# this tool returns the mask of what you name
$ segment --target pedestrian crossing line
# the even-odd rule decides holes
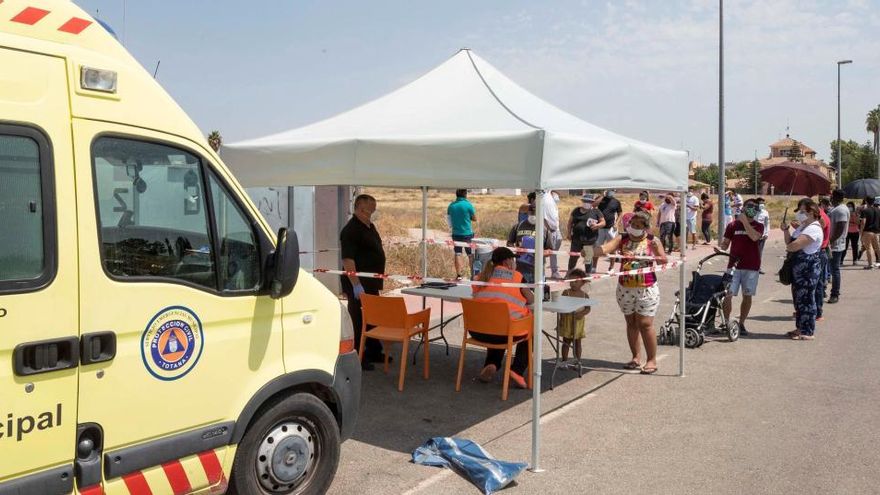
[[[414,495],[444,480],[453,474],[453,471],[449,469],[443,469],[443,470],[425,479],[409,490],[405,491],[402,495]]]

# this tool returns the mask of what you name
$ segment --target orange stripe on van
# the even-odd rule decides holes
[[[27,7],[10,20],[12,21],[29,25],[34,25],[50,13],[50,11],[33,7]]]
[[[76,17],[73,17],[58,28],[58,31],[64,32],[76,35],[80,33],[93,23],[88,20]]]
[[[86,488],[82,488],[78,490],[80,495],[104,495],[103,485],[97,484]]]
[[[180,461],[176,460],[161,465],[163,469],[171,487],[174,495],[181,495],[189,493],[193,490],[187,475]]]
[[[123,480],[131,495],[152,495],[152,492],[145,477],[141,471],[137,471],[123,476]]]

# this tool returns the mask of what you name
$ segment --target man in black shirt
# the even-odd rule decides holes
[[[363,193],[355,198],[353,216],[340,232],[340,242],[343,270],[350,272],[360,271],[365,272],[384,273],[386,260],[381,238],[370,218],[376,209],[376,199]],[[348,311],[354,327],[355,345],[359,345],[362,328],[362,309],[360,297],[364,293],[378,296],[383,286],[383,278],[358,277],[353,275],[342,275],[341,280],[342,289],[348,299]],[[382,345],[380,341],[373,339],[366,339],[362,368],[366,370],[374,369],[371,362],[383,361]]]
[[[582,206],[575,208],[572,212],[568,224],[567,232],[571,241],[570,251],[574,253],[583,253],[586,273],[591,273],[595,271],[592,257],[593,247],[597,239],[599,230],[606,226],[604,215],[599,209],[593,207],[594,199],[593,194],[585,194],[582,199]],[[575,268],[579,257],[575,255],[570,255],[568,265],[569,271]]]
[[[875,198],[869,196],[865,198],[865,205],[860,213],[861,238],[863,245],[864,252],[866,252],[868,264],[864,269],[874,269],[876,262],[880,261],[880,239],[877,238],[880,233],[880,211],[875,203]]]
[[[614,197],[615,191],[610,189],[605,191],[603,199],[598,203],[598,208],[603,214],[605,221],[605,226],[598,231],[598,237],[595,242],[595,245],[602,246],[616,236],[616,223],[622,213],[622,207],[620,201]],[[595,268],[599,258],[593,258],[593,267]],[[615,264],[612,258],[610,268]]]

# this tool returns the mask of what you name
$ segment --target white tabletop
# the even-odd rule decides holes
[[[458,302],[462,299],[468,299],[472,298],[472,290],[470,286],[464,285],[456,285],[445,289],[419,287],[405,288],[401,290],[401,294],[437,298],[445,301],[454,302]]]
[[[437,298],[445,301],[454,302],[458,302],[462,299],[468,299],[472,298],[472,291],[470,286],[462,285],[458,285],[445,289],[415,287],[402,289],[400,293],[408,295]],[[544,312],[567,313],[573,312],[585,307],[598,306],[598,301],[594,299],[566,296],[559,296],[556,301],[545,301],[542,307]]]

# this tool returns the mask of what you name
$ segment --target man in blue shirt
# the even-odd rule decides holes
[[[458,189],[456,192],[456,199],[450,203],[447,209],[447,218],[452,231],[452,237],[453,241],[458,242],[470,243],[475,235],[471,224],[477,220],[474,206],[467,199],[467,189]],[[454,261],[457,278],[462,279],[462,256],[466,253],[468,258],[470,270],[472,270],[473,264],[473,256],[471,246],[466,246],[457,245],[453,247],[455,252]]]

